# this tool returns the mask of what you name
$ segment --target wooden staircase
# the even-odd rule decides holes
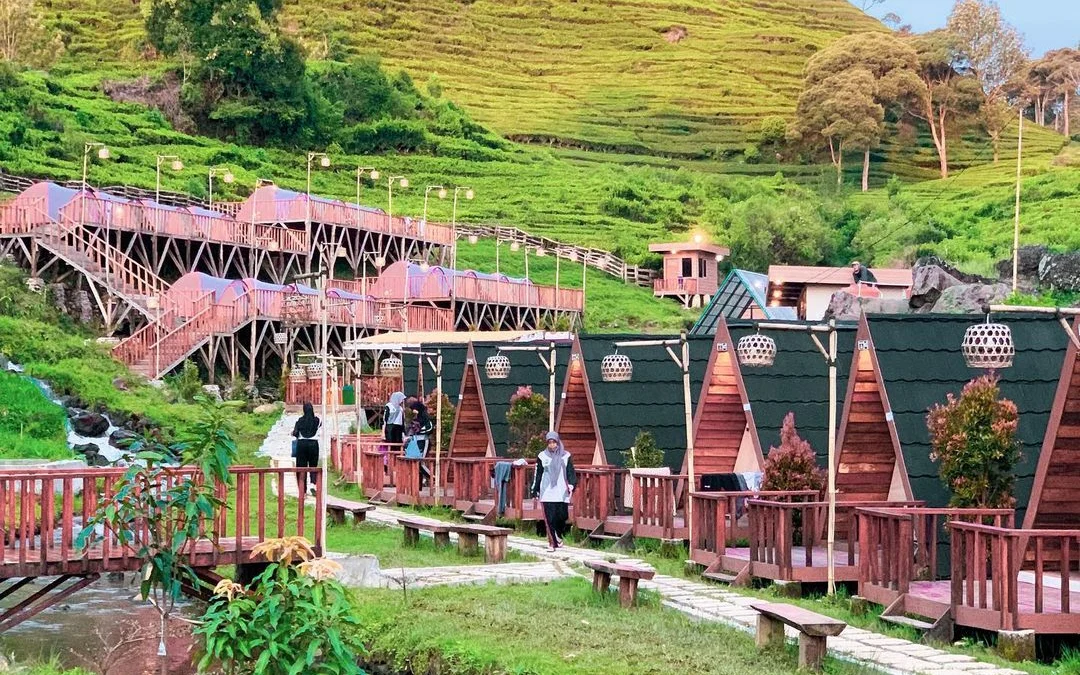
[[[948,643],[952,643],[954,625],[951,608],[947,605],[940,607],[935,604],[930,606],[926,603],[915,603],[909,601],[909,594],[902,594],[881,613],[880,618],[883,622],[912,628],[922,634],[924,641],[930,640]],[[924,604],[928,606],[919,606]]]

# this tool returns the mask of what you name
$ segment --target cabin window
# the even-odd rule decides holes
[[[707,261],[703,258],[698,258],[698,275],[701,279],[707,277]]]
[[[693,277],[693,260],[687,257],[681,259],[681,264],[682,268],[681,275],[683,277]]]

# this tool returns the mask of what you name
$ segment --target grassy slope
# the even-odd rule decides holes
[[[434,588],[410,592],[406,601],[398,591],[367,591],[357,596],[363,635],[375,659],[398,666],[408,664],[413,672],[428,672],[428,665],[442,666],[441,672],[469,675],[484,673],[576,674],[595,673],[673,673],[729,675],[748,673],[767,675],[796,672],[794,650],[757,652],[751,636],[714,622],[696,622],[674,610],[661,607],[657,596],[642,592],[642,605],[631,611],[620,610],[613,593],[603,598],[595,595],[586,580],[568,579],[545,585],[485,586],[462,588]],[[829,659],[826,673],[863,673],[862,668]]]
[[[23,376],[0,371],[0,458],[23,458],[62,459],[72,456],[66,444],[65,414],[62,408],[49,401],[35,385]]]

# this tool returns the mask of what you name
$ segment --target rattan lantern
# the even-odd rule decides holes
[[[403,363],[401,359],[395,356],[391,356],[383,359],[380,363],[380,371],[383,376],[392,377],[400,377],[403,373]]]
[[[602,359],[601,366],[601,374],[603,382],[626,382],[631,381],[633,372],[633,365],[631,359],[625,354],[614,353],[606,356]]]
[[[312,378],[317,377],[322,375],[323,371],[323,366],[322,362],[313,362],[306,365],[308,377]]]
[[[753,367],[767,367],[773,365],[777,351],[776,343],[771,337],[759,334],[754,334],[741,337],[737,344],[737,351],[739,362],[742,366]]]
[[[973,325],[966,329],[962,344],[962,351],[967,365],[972,368],[987,369],[997,369],[1011,367],[1015,353],[1015,347],[1010,328],[1006,325],[998,323],[991,323],[988,319],[986,323]]]
[[[286,344],[287,340],[287,334],[284,332],[275,332],[273,336],[273,341],[275,345],[282,345]]]
[[[509,358],[501,354],[497,354],[488,357],[485,362],[485,371],[488,379],[500,380],[507,379],[510,373],[511,365]]]
[[[301,381],[306,379],[306,374],[307,372],[305,367],[301,365],[297,365],[292,368],[289,376],[291,380],[296,381]]]

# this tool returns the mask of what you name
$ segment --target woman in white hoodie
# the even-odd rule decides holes
[[[541,501],[549,544],[548,552],[553,551],[562,545],[562,537],[565,533],[568,517],[568,508],[576,482],[576,475],[571,456],[564,448],[558,433],[552,431],[547,434],[547,447],[537,455],[536,470],[532,487],[533,496]]]

